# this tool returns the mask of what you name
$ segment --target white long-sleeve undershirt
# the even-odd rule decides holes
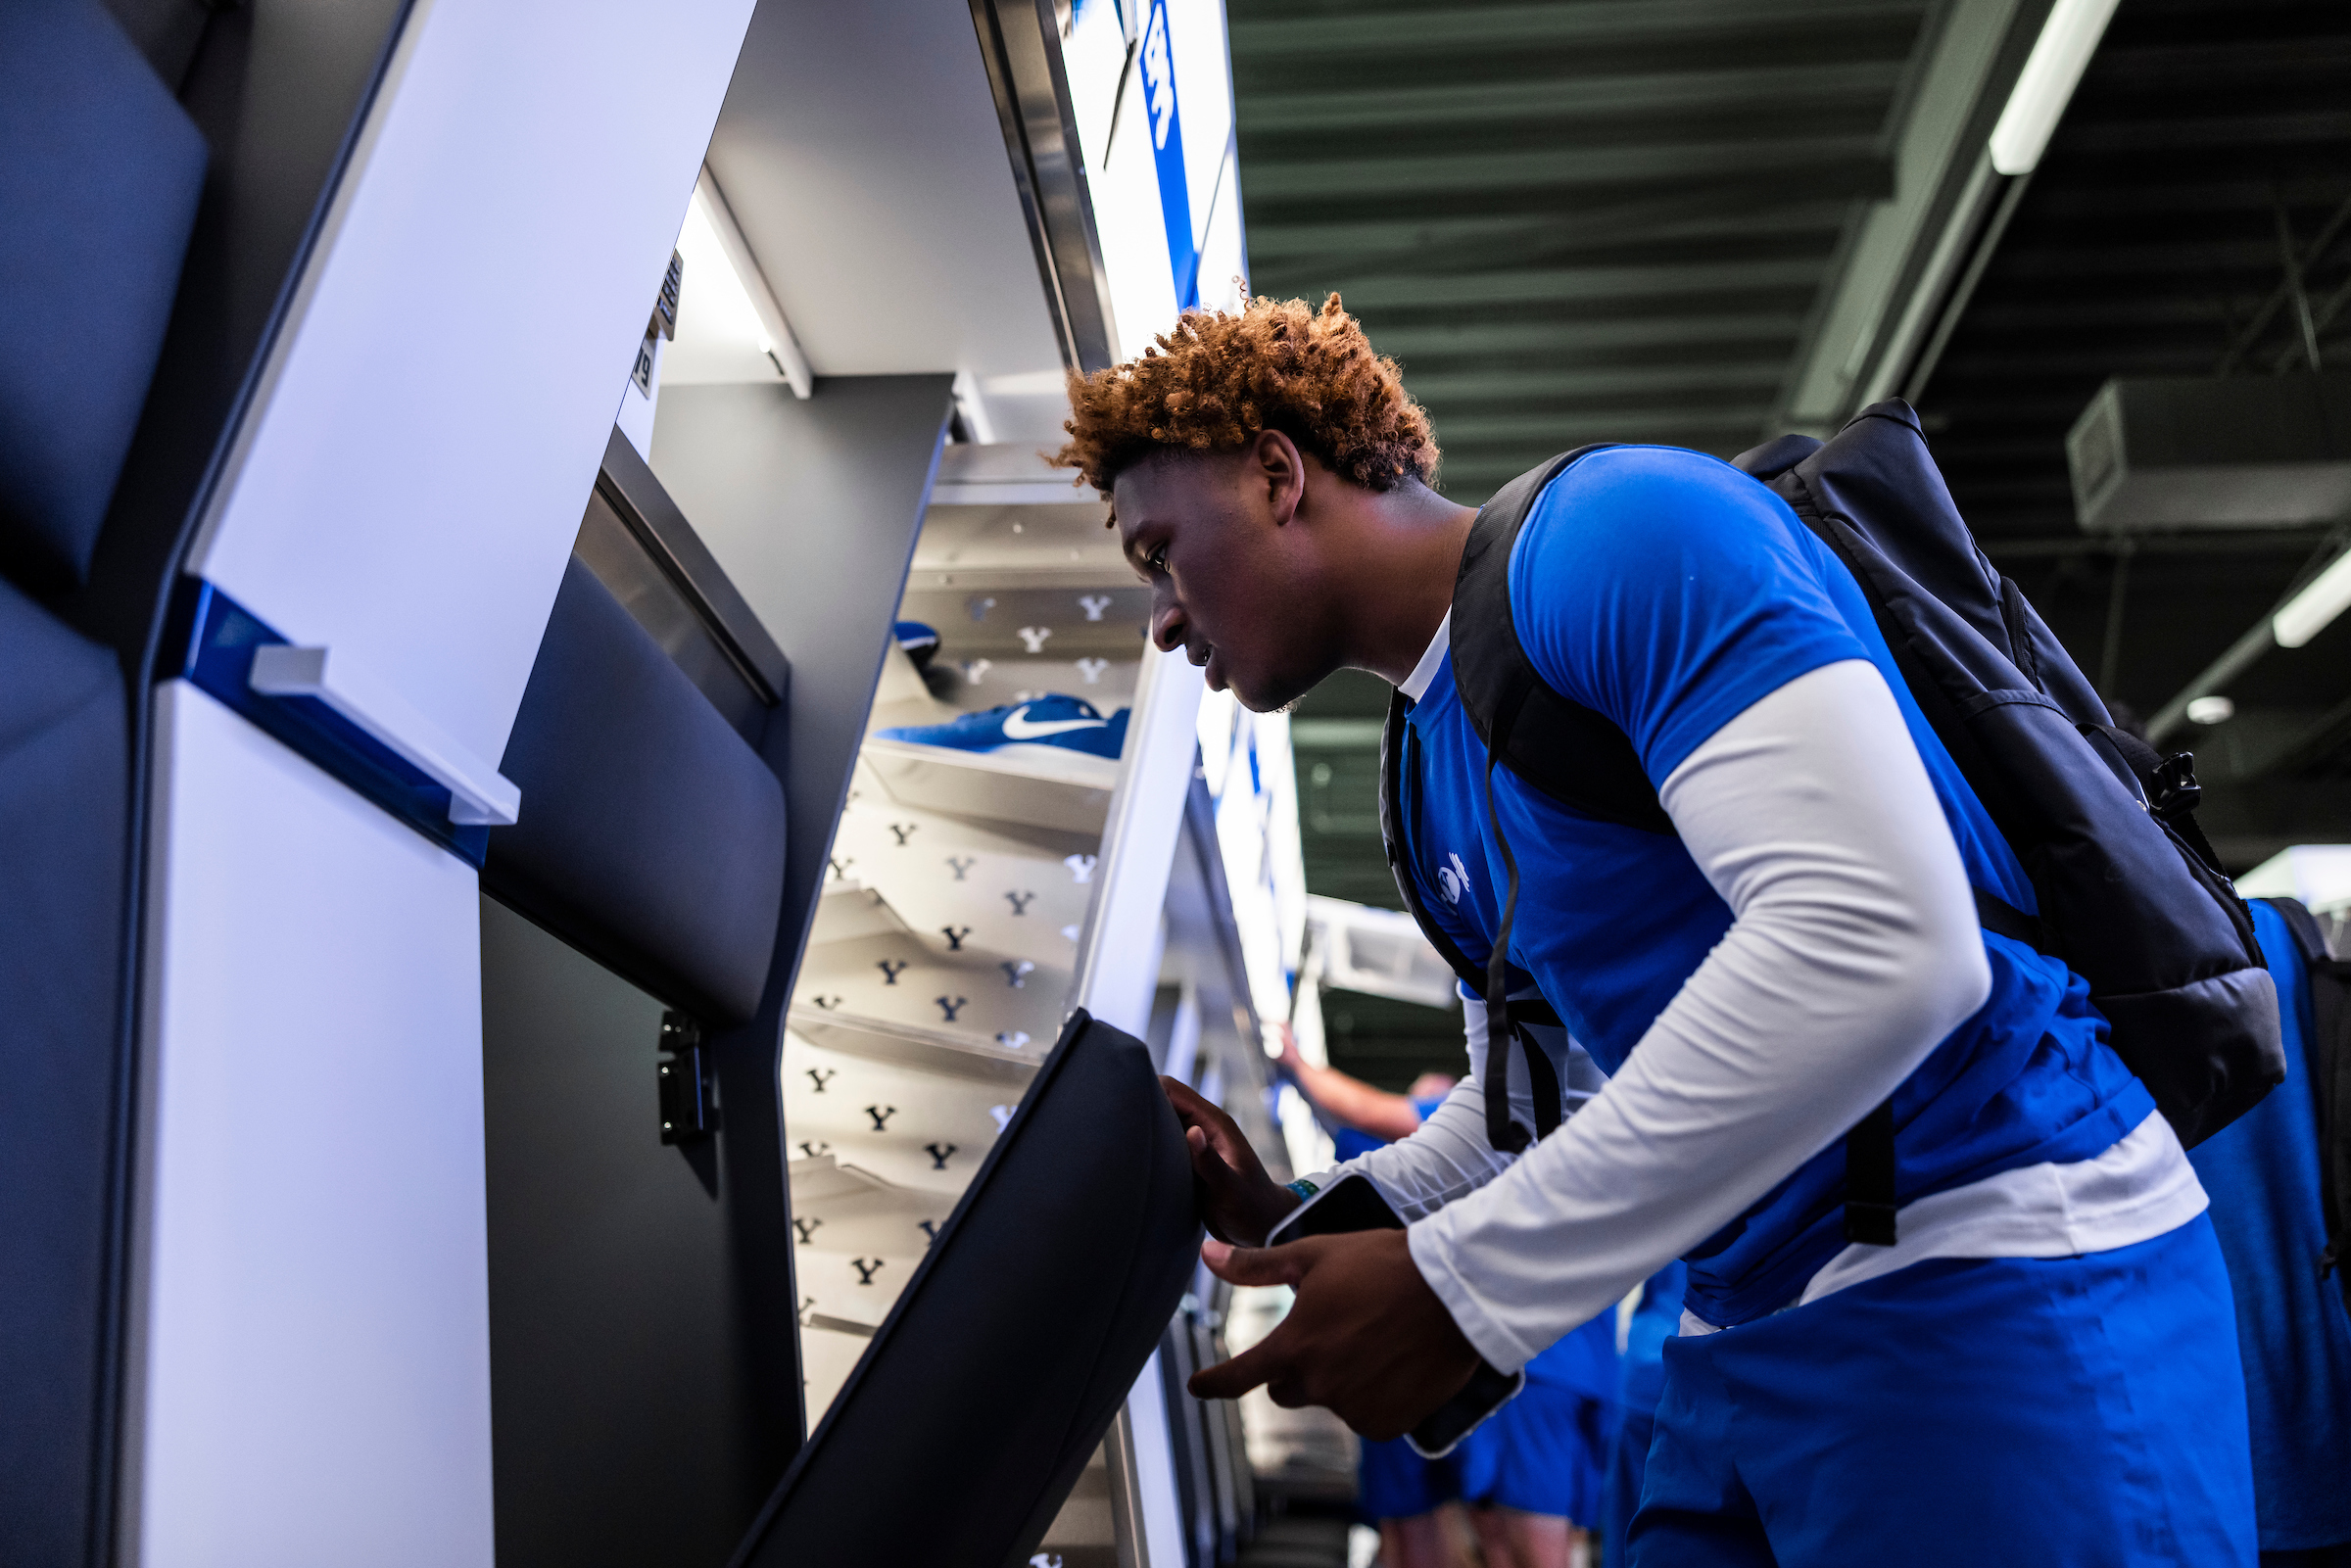
[[[1734,912],[1733,926],[1637,1043],[1621,1070],[1554,1135],[1513,1164],[1486,1149],[1475,1072],[1416,1134],[1356,1164],[1411,1211],[1410,1248],[1421,1272],[1487,1361],[1510,1371],[1733,1218],[1884,1100],[1989,994],[1990,976],[1966,875],[1930,782],[1891,692],[1875,666],[1855,659],[1818,668],[1758,700],[1702,744],[1664,782],[1659,798],[1697,865]]]

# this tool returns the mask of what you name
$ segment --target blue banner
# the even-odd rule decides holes
[[[1177,303],[1181,310],[1199,307],[1198,274],[1201,260],[1194,242],[1181,127],[1166,0],[1152,0],[1141,51],[1141,63],[1149,123],[1152,133],[1164,225]]]

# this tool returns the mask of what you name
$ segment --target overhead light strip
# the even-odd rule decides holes
[[[2056,0],[1989,141],[1989,152],[1994,170],[2005,175],[2029,174],[2037,166],[2116,9],[2117,0]]]
[[[2272,616],[2271,627],[2276,642],[2283,648],[2297,648],[2306,644],[2351,605],[2351,552],[2345,552],[2291,597]]]
[[[799,399],[811,397],[814,379],[807,359],[706,165],[699,171],[693,201],[697,215],[707,224],[757,319],[761,337],[760,346]]]

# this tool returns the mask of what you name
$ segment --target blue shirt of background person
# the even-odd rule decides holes
[[[2246,1385],[2260,1547],[2267,1554],[2351,1544],[2351,1323],[2337,1280],[2319,1278],[2317,1260],[2326,1244],[2314,1090],[2306,1066],[2313,1012],[2305,964],[2284,918],[2265,902],[2251,904],[2258,936],[2279,993],[2289,1076],[2252,1111],[2188,1153],[2210,1200],[2210,1212],[2230,1273]]]
[[[2038,909],[2030,881],[1910,696],[1856,585],[1776,496],[1724,462],[1675,448],[1615,447],[1579,459],[1540,497],[1515,546],[1509,573],[1512,618],[1531,662],[1550,686],[1621,727],[1655,784],[1731,718],[1794,679],[1832,662],[1866,657],[1880,667],[1903,713],[1973,883],[2023,910]],[[1604,1069],[1612,1072],[1731,925],[1731,912],[1675,838],[1588,819],[1497,769],[1493,805],[1518,860],[1520,895],[1510,954]],[[1991,995],[1895,1092],[1899,1189],[1905,1201],[2022,1165],[2094,1158],[2154,1113],[2152,1097],[2112,1052],[2086,984],[2059,961],[1987,933]],[[1422,761],[1406,785],[1414,874],[1425,906],[1474,962],[1490,951],[1507,873],[1485,831],[1484,749],[1456,694],[1449,658],[1409,715]],[[1842,1247],[1843,1145],[1835,1143],[1690,1255],[1689,1304],[1703,1320],[1728,1327],[1778,1309]]]

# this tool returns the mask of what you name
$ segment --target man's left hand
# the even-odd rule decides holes
[[[1361,1436],[1377,1440],[1395,1439],[1415,1426],[1467,1384],[1479,1357],[1415,1266],[1401,1229],[1307,1237],[1272,1249],[1240,1249],[1211,1240],[1202,1255],[1217,1276],[1237,1285],[1290,1285],[1297,1295],[1290,1312],[1266,1340],[1236,1357],[1196,1373],[1187,1386],[1198,1399],[1233,1399],[1262,1384],[1279,1406],[1327,1406]]]

